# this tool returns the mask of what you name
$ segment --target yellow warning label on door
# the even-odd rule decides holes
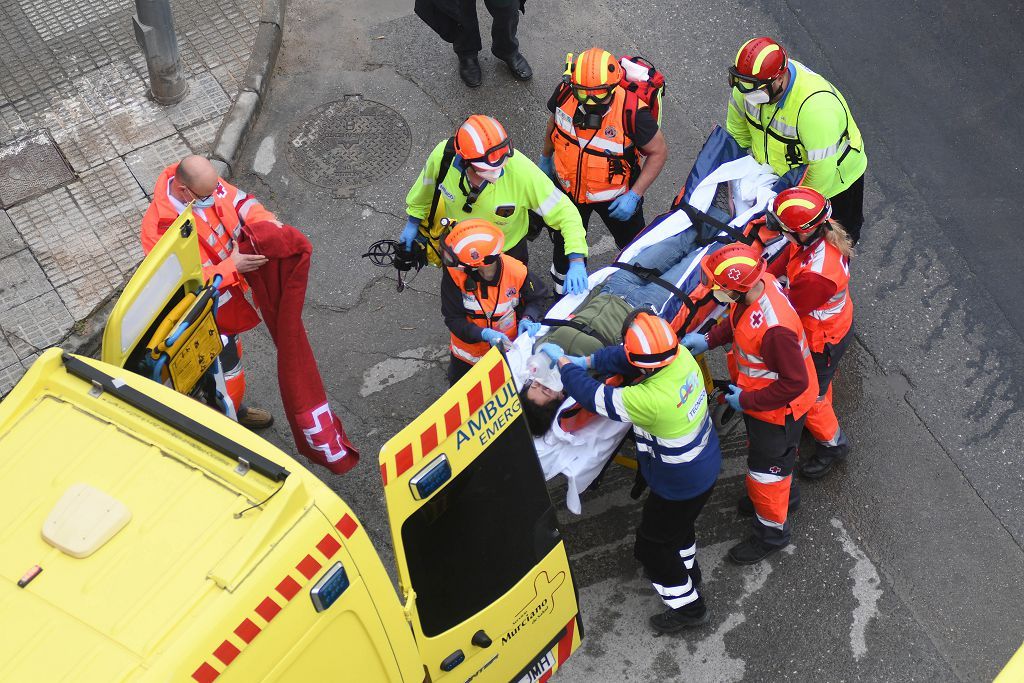
[[[202,376],[211,366],[223,348],[220,335],[211,309],[206,312],[199,321],[185,333],[185,337],[174,349],[168,365],[170,375],[174,388],[181,393],[189,393]]]

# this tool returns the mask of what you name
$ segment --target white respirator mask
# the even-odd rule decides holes
[[[495,167],[482,163],[472,163],[472,166],[476,174],[482,179],[489,183],[493,183],[502,175],[503,171],[504,162],[500,165]]]
[[[751,106],[758,106],[769,103],[770,99],[770,96],[766,89],[763,88],[742,94],[747,104]]]

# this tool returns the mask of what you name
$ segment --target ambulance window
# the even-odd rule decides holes
[[[433,637],[463,622],[496,601],[532,570],[558,544],[559,536],[554,512],[524,418],[520,417],[488,445],[480,456],[403,524],[402,533],[412,585],[417,595],[417,606],[424,634]]]

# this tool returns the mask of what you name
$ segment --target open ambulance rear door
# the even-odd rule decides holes
[[[545,682],[581,644],[582,632],[578,602],[567,554],[509,367],[499,352],[494,349],[459,382],[380,450],[380,465],[402,593],[421,657],[432,681]]]
[[[172,224],[143,261],[125,287],[110,314],[103,334],[101,361],[120,367],[128,367],[143,350],[157,324],[183,297],[204,285],[199,248],[191,208],[187,208]]]

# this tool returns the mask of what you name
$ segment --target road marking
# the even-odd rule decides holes
[[[274,136],[271,135],[264,138],[261,142],[256,153],[253,165],[253,170],[260,175],[265,176],[271,172],[276,161],[274,149]]]
[[[420,347],[402,352],[397,358],[389,358],[371,367],[364,372],[360,395],[364,398],[376,393],[392,385],[403,381],[412,377],[421,371],[434,365],[435,361],[443,357],[447,348],[442,346]]]
[[[746,666],[744,658],[730,656],[726,648],[726,636],[747,620],[742,608],[747,599],[764,588],[774,567],[768,561],[748,568],[728,567],[724,561],[726,551],[738,541],[733,539],[703,547],[698,543],[697,557],[702,570],[705,586],[715,585],[714,595],[732,594],[732,600],[711,597],[712,623],[718,623],[716,630],[696,629],[680,637],[654,635],[647,621],[649,616],[664,608],[651,586],[638,572],[633,579],[610,578],[581,589],[581,610],[589,619],[587,635],[581,651],[560,675],[559,681],[623,680],[633,674],[667,666],[679,669],[678,679],[689,682],[738,681],[744,678]],[[624,552],[634,539],[628,538],[605,545],[601,549]],[[594,554],[589,551],[573,556],[577,563],[581,556]],[[719,622],[719,614],[728,614]]]
[[[859,660],[867,653],[866,630],[870,620],[878,614],[877,603],[882,594],[879,575],[873,564],[850,536],[839,519],[833,518],[830,524],[839,531],[840,541],[844,550],[855,562],[849,574],[853,581],[852,591],[859,604],[853,611],[853,621],[850,632],[850,644],[855,659]]]

